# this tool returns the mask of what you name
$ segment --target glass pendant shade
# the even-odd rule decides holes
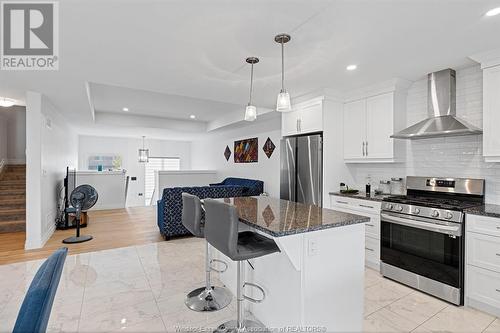
[[[282,91],[278,94],[276,106],[276,110],[280,112],[286,112],[291,111],[291,102],[289,93],[285,90],[280,90]]]
[[[145,146],[145,136],[143,136],[142,139],[142,149],[139,149],[138,151],[139,155],[139,159],[138,159],[140,163],[147,163],[149,160],[149,149],[146,149]]]
[[[247,105],[245,112],[245,116],[244,119],[246,121],[252,121],[256,120],[257,116],[257,110],[255,106],[251,105]]]
[[[139,162],[143,163],[147,163],[149,160],[149,149],[139,149]]]

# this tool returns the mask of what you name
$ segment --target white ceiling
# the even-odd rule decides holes
[[[122,115],[142,115],[183,120],[190,120],[191,114],[196,117],[194,121],[210,121],[224,116],[225,114],[237,111],[241,111],[241,105],[232,104],[170,94],[165,94],[143,90],[133,89],[93,83],[89,83],[94,109],[97,114],[103,112],[114,113]],[[129,110],[127,112],[123,111],[124,106]]]
[[[135,0],[66,0],[60,2],[60,71],[0,71],[0,95],[20,99],[26,90],[38,91],[46,95],[70,119],[81,126],[93,124],[84,82],[91,82],[92,97],[97,112],[119,112],[126,105],[132,113],[186,120],[190,114],[196,114],[199,120],[208,121],[236,113],[242,113],[248,98],[249,68],[243,60],[248,56],[258,56],[261,61],[255,67],[255,103],[262,107],[273,107],[280,84],[280,48],[272,39],[277,32],[290,32],[293,38],[286,46],[286,87],[294,97],[327,87],[343,91],[396,77],[415,80],[432,71],[448,67],[461,67],[471,63],[466,56],[499,47],[500,16],[487,18],[482,16],[487,10],[500,5],[499,0],[367,0],[363,1],[271,0],[264,1],[236,0],[191,1],[181,0],[157,1]],[[354,63],[358,65],[357,71],[347,72],[345,66]],[[181,96],[196,98],[191,100]]]

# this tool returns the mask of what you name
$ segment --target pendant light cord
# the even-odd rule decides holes
[[[282,56],[282,91],[284,91],[284,43],[282,38],[281,42]]]
[[[253,71],[254,65],[252,62],[251,67],[251,77],[250,90],[250,94],[249,105],[253,104],[252,103],[253,84]]]

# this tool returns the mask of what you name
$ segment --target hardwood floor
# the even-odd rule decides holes
[[[81,229],[81,234],[85,234],[92,235],[94,239],[88,242],[77,244],[63,244],[62,240],[75,234],[75,229],[65,230],[56,230],[55,232],[42,249],[32,250],[28,251],[24,250],[25,238],[25,232],[19,232],[0,234],[0,264],[4,264],[23,261],[46,258],[56,249],[66,245],[69,249],[69,254],[75,254],[107,249],[158,242],[163,241],[156,223],[156,206],[150,206],[148,207],[136,207],[124,209],[97,211],[89,212],[89,223],[88,227]]]

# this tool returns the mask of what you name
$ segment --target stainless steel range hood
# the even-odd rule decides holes
[[[428,118],[392,135],[391,138],[404,139],[421,139],[437,137],[472,135],[477,135],[482,134],[482,130],[457,117],[456,116],[456,74],[454,70],[450,69],[446,69],[440,71],[428,74]]]

